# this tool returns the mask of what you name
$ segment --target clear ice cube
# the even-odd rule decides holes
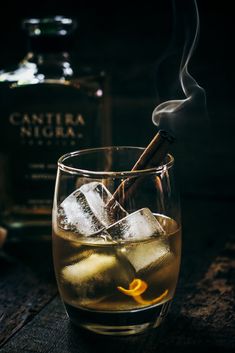
[[[113,224],[106,229],[111,236],[114,240],[132,240],[137,241],[146,239],[164,234],[164,231],[161,225],[148,208],[144,208],[132,213]]]
[[[133,240],[130,244],[126,243],[122,250],[123,253],[137,272],[141,271],[156,265],[162,261],[164,257],[170,253],[170,250],[168,238],[160,223],[148,208],[143,208],[131,214],[110,226],[106,230],[114,240]]]
[[[178,265],[177,260],[173,252],[169,252],[164,256],[160,257],[159,260],[152,264],[151,265],[151,266],[148,270],[148,278],[150,283],[156,283],[160,286],[158,287],[163,287],[167,288],[168,287],[170,283],[174,285],[175,282],[176,284],[178,273]]]
[[[72,299],[81,304],[86,304],[98,302],[111,294],[115,290],[117,286],[121,286],[128,287],[129,283],[134,279],[134,270],[130,264],[122,254],[108,253],[96,253],[94,252],[80,261],[71,265],[69,265],[63,268],[61,274],[63,284]]]
[[[93,213],[88,203],[84,194],[78,189],[67,197],[61,204],[58,210],[58,219],[60,227],[66,230],[70,230],[78,233],[82,235],[89,235],[95,233],[105,227],[102,224]]]
[[[120,204],[114,199],[112,195],[106,187],[101,183],[96,182],[92,182],[83,185],[80,189],[84,194],[90,207],[94,214],[105,227],[107,227],[115,222],[119,219],[127,216],[128,214]],[[112,199],[114,201],[111,207],[107,206]]]
[[[168,262],[171,257],[170,247],[169,244],[168,239],[166,235],[163,235],[153,241],[137,243],[135,244],[133,243],[126,247],[122,249],[122,253],[123,253],[134,268],[138,276],[139,272],[143,273],[152,269],[156,270],[164,264]]]
[[[105,231],[103,229],[116,221],[117,209],[119,217],[124,217],[128,214],[117,201],[114,202],[111,209],[105,205],[113,198],[112,195],[103,184],[96,182],[92,182],[83,185],[83,186],[76,190],[65,199],[61,204],[58,210],[58,219],[60,227],[65,230],[69,230],[87,236],[98,232],[102,230],[102,235]],[[116,212],[113,212],[114,208]]]

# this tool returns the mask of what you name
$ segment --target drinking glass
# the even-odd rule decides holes
[[[70,320],[77,325],[100,334],[119,335],[135,334],[160,325],[167,313],[175,292],[179,273],[181,253],[181,229],[179,200],[174,175],[174,158],[169,153],[160,167],[133,171],[131,169],[144,150],[138,147],[107,147],[77,151],[65,155],[59,158],[54,197],[53,214],[53,250],[54,266],[60,295]]]

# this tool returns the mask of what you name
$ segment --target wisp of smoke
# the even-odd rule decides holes
[[[153,110],[152,117],[153,123],[158,126],[161,126],[161,120],[164,118],[172,118],[179,114],[183,114],[187,108],[190,108],[197,103],[201,105],[205,106],[205,94],[203,88],[199,86],[195,79],[190,74],[188,70],[188,66],[196,46],[199,35],[199,15],[196,0],[189,0],[185,1],[173,1],[173,9],[175,17],[175,24],[173,30],[173,35],[172,46],[171,51],[178,51],[177,45],[183,38],[177,38],[183,34],[187,34],[188,38],[185,41],[183,49],[179,72],[179,79],[181,88],[185,97],[184,99],[173,99],[162,102]],[[183,32],[181,29],[182,25],[184,25]]]
[[[175,26],[173,26],[173,36],[170,48],[159,65],[162,69],[157,71],[163,78],[163,84],[160,84],[160,76],[158,82],[159,93],[163,93],[164,98],[160,100],[161,103],[155,108],[152,114],[153,123],[160,129],[165,129],[171,132],[175,136],[177,141],[172,148],[172,152],[177,160],[177,166],[180,177],[181,189],[188,193],[200,192],[205,186],[208,190],[208,185],[206,178],[209,180],[210,170],[210,133],[209,124],[206,106],[206,99],[204,91],[189,72],[189,64],[197,44],[199,33],[199,14],[196,0],[172,0]]]

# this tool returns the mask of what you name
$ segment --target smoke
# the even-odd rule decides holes
[[[162,125],[168,125],[168,129],[172,130],[177,136],[181,131],[174,131],[175,122],[163,121],[170,118],[171,119],[184,115],[188,110],[192,111],[195,107],[203,109],[205,114],[206,99],[204,91],[189,72],[189,63],[195,50],[199,36],[199,14],[196,0],[177,1],[177,0],[173,2],[173,16],[174,20],[172,33],[172,39],[168,50],[158,67],[160,68],[161,64],[167,64],[168,74],[172,67],[172,62],[174,62],[173,68],[179,57],[181,57],[180,64],[178,71],[178,79],[182,93],[184,97],[180,99],[169,99],[159,104],[154,110],[152,114],[152,119],[154,124],[160,127],[165,127]],[[179,90],[175,90],[174,95],[179,95]],[[168,90],[170,93],[170,88],[168,85]],[[170,62],[169,57],[173,60]],[[171,80],[171,85],[173,85]],[[175,81],[174,86],[176,86]]]
[[[189,66],[193,55],[195,51],[199,36],[199,14],[196,0],[172,0],[173,8],[173,18],[172,39],[168,49],[158,64],[158,71],[157,84],[160,104],[157,105],[152,114],[153,123],[160,129],[164,129],[172,133],[176,138],[176,143],[174,144],[172,152],[175,156],[180,176],[181,190],[187,193],[194,193],[196,189],[200,192],[206,187],[205,181],[209,174],[209,159],[210,132],[209,123],[206,106],[206,97],[203,89],[189,72]],[[200,72],[200,65],[195,68]]]

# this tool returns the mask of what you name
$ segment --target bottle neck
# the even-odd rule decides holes
[[[69,79],[69,78],[73,77],[74,73],[70,60],[70,55],[66,52],[51,53],[49,52],[45,53],[41,53],[29,52],[24,59],[24,63],[34,64],[37,73],[44,77],[44,79],[58,79],[65,78]]]
[[[56,63],[61,64],[66,63],[70,64],[70,59],[71,61],[70,54],[67,52],[58,52],[54,53],[50,52],[35,52],[32,51],[28,52],[25,59],[26,61],[33,62],[38,65],[41,65],[45,63],[50,63],[54,64]]]
[[[54,54],[58,53],[67,52],[67,53],[71,51],[73,44],[73,40],[72,36],[56,36],[58,35],[50,36],[43,35],[41,36],[29,36],[28,39],[28,47],[31,51],[35,53]]]

